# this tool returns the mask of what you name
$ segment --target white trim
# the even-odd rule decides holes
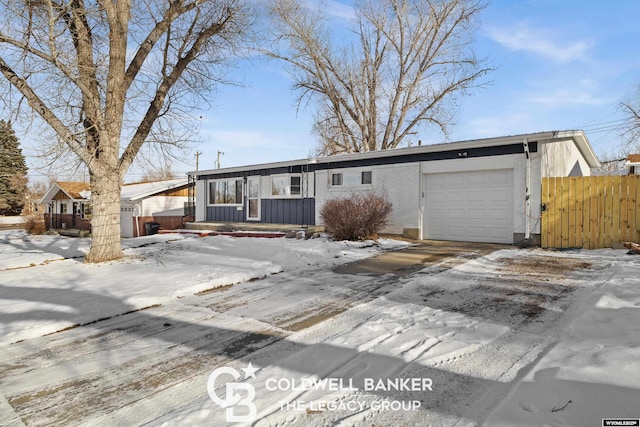
[[[260,189],[261,178],[259,175],[247,177],[246,188],[246,198],[247,202],[246,211],[246,221],[261,221],[261,187]],[[257,193],[257,197],[250,197],[250,193],[249,189],[250,181],[256,181],[258,186]],[[250,217],[250,200],[257,200],[257,217]]]
[[[121,200],[124,202],[134,203],[138,200],[152,196],[156,194],[172,190],[184,186],[188,185],[188,179],[179,178],[170,180],[145,183],[138,183],[126,184],[121,187],[121,192],[129,190],[133,188],[135,191],[136,187],[143,189],[136,193],[129,195],[124,199],[121,195]],[[158,184],[158,187],[150,186],[150,184],[154,184]]]

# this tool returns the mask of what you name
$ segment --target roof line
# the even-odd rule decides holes
[[[437,152],[452,149],[467,149],[476,147],[506,145],[521,142],[526,138],[531,142],[538,141],[557,141],[569,138],[573,139],[591,167],[598,167],[600,164],[583,130],[567,130],[563,131],[552,131],[468,140],[443,143],[365,152],[333,155],[324,157],[315,157],[285,161],[231,167],[225,168],[194,171],[187,172],[189,176],[211,175],[215,174],[239,172],[250,170],[284,167],[312,164],[324,164],[371,158],[381,158],[422,153]]]

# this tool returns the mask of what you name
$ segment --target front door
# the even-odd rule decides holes
[[[249,177],[247,180],[247,220],[251,220],[256,221],[260,220],[260,177]]]
[[[79,213],[79,203],[75,202],[73,202],[72,205],[72,221],[71,228],[76,228],[77,226],[77,220]]]

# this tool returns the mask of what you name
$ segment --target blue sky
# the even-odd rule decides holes
[[[490,84],[459,99],[455,125],[451,129],[448,141],[453,141],[551,130],[584,129],[598,154],[609,154],[620,143],[616,127],[622,116],[617,106],[619,101],[637,94],[640,83],[640,0],[595,1],[545,0],[493,0],[482,16],[480,28],[475,38],[475,50],[478,57],[486,58],[496,69],[485,78]],[[221,166],[226,167],[309,157],[318,141],[311,133],[313,106],[297,112],[296,94],[291,91],[292,82],[279,63],[254,59],[241,62],[230,75],[243,85],[220,87],[212,97],[213,109],[202,112],[200,143],[194,144],[184,163],[174,163],[173,171],[180,173],[195,169],[195,152],[200,151],[199,169],[216,168],[217,151],[222,151]],[[349,16],[350,0],[325,0],[325,9],[335,14],[335,25],[346,25],[345,17]],[[425,143],[446,142],[445,137],[433,128],[418,137]],[[25,155],[33,151],[25,145]],[[128,179],[136,179],[135,170]]]

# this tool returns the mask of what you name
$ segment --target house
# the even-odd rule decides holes
[[[66,228],[90,231],[90,207],[89,192],[90,184],[83,182],[54,182],[40,199],[39,203],[49,205],[45,215],[45,222],[47,229],[68,229]]]
[[[370,152],[349,154],[237,167],[189,172],[190,179],[196,180],[195,221],[220,222],[260,222],[306,226],[320,224],[320,211],[325,201],[356,192],[376,192],[386,195],[393,205],[392,217],[384,232],[404,235],[412,238],[502,243],[539,242],[541,206],[541,177],[586,176],[600,163],[583,131],[554,131]]]
[[[624,164],[625,170],[628,170],[628,174],[633,175],[640,175],[640,154],[629,154]]]
[[[185,219],[185,207],[188,201],[188,183],[186,178],[124,185],[121,190],[121,237],[134,237],[145,235],[145,223],[152,222],[158,223],[160,227],[171,229],[181,226]],[[54,182],[39,202],[48,204],[48,211],[45,215],[45,222],[48,229],[67,229],[90,230],[91,207],[90,200],[90,187],[88,183],[80,182]]]

